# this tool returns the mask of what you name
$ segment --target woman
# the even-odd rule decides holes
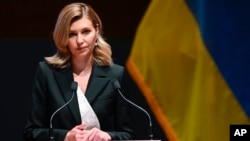
[[[91,140],[96,141],[125,140],[134,139],[134,134],[131,125],[128,103],[121,98],[118,94],[112,83],[117,80],[124,86],[125,71],[123,67],[113,63],[111,56],[111,50],[109,44],[105,42],[101,35],[102,29],[102,24],[100,19],[94,10],[89,5],[82,3],[73,3],[64,7],[60,13],[54,31],[53,38],[57,49],[57,53],[50,57],[45,57],[45,61],[39,63],[36,74],[32,91],[30,111],[28,115],[27,123],[24,130],[24,139],[28,141],[42,141],[49,140],[51,134],[49,131],[51,125],[53,125],[53,141],[80,141]],[[75,97],[71,100],[72,93],[70,84],[76,81],[78,85]],[[53,113],[69,101],[70,103],[55,114],[52,121],[50,119]]]

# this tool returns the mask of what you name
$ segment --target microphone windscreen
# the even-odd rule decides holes
[[[120,89],[121,88],[120,84],[118,80],[114,80],[113,83],[114,88],[116,89]]]
[[[71,83],[71,89],[72,91],[76,91],[78,86],[78,83],[74,81]]]

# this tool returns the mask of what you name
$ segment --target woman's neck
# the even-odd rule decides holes
[[[93,64],[94,61],[92,57],[87,58],[89,59],[84,58],[86,59],[72,59],[72,61],[73,71],[75,75],[82,75],[87,73],[85,72],[91,72]]]

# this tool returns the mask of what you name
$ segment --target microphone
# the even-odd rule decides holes
[[[51,116],[50,119],[50,128],[49,129],[50,141],[53,141],[54,139],[53,124],[52,122],[54,117],[57,112],[58,112],[71,102],[73,100],[74,96],[76,93],[77,88],[78,86],[77,82],[73,81],[71,84],[72,96],[70,100],[60,107],[55,111],[54,112]]]
[[[113,83],[114,88],[115,88],[123,99],[129,103],[142,111],[148,116],[149,120],[149,137],[152,141],[153,140],[152,125],[152,123],[151,118],[149,114],[146,110],[132,102],[125,97],[120,90],[121,88],[120,84],[118,80],[114,80]]]

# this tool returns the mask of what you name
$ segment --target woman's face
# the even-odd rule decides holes
[[[92,56],[93,55],[93,51],[96,40],[99,33],[98,29],[94,27],[91,21],[85,16],[78,20],[77,20],[70,25],[69,34],[68,46],[73,58],[80,57]]]

